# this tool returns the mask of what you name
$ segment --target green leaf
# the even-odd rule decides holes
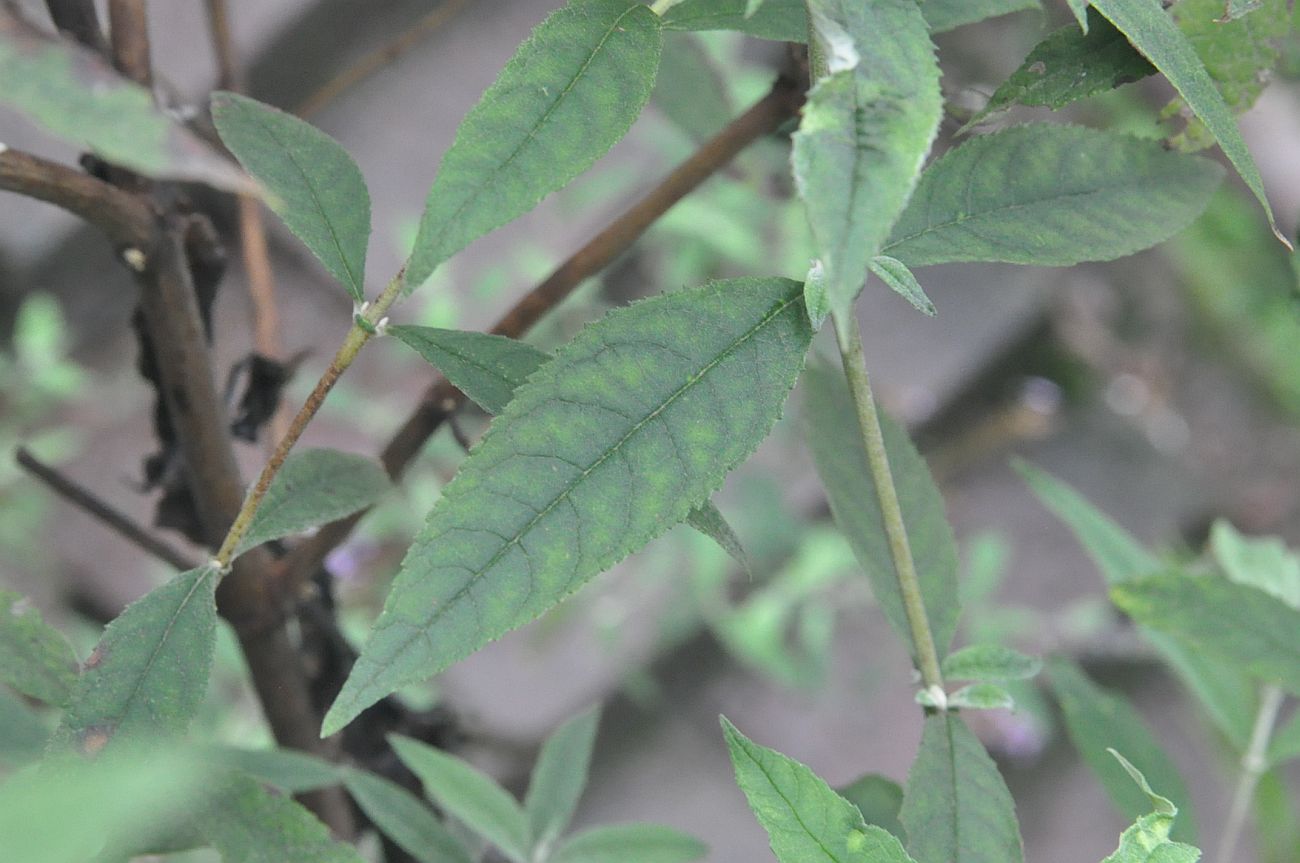
[[[438,818],[429,806],[406,789],[387,779],[361,770],[346,769],[343,773],[346,788],[359,807],[378,829],[421,863],[474,863],[475,858]]]
[[[1158,142],[1069,125],[1029,124],[977,137],[937,159],[925,172],[883,251],[912,267],[960,261],[994,261],[1055,267],[1118,258],[1162,242],[1189,224],[1202,211],[1222,177],[1222,169],[1207,160],[1165,150]]]
[[[196,824],[204,836],[220,853],[224,863],[363,863],[363,859],[352,846],[332,839],[327,828],[306,809],[288,797],[271,792],[250,777],[234,776],[199,815]]]
[[[1229,522],[1219,519],[1212,525],[1210,540],[1210,550],[1214,558],[1229,579],[1237,583],[1252,586],[1271,594],[1293,608],[1300,608],[1300,561],[1278,537],[1248,538],[1237,532]]]
[[[1118,849],[1101,863],[1196,863],[1201,853],[1194,847],[1170,840],[1169,836],[1178,810],[1169,800],[1154,792],[1141,772],[1114,749],[1108,750],[1149,799],[1155,811],[1141,817],[1122,834]]]
[[[69,643],[61,633],[43,621],[38,611],[20,593],[0,589],[0,680],[24,695],[54,706],[65,706],[78,678],[79,665]]]
[[[217,92],[211,96],[212,118],[222,140],[248,172],[270,192],[269,205],[358,303],[364,300],[366,251],[371,230],[369,193],[359,168],[340,144],[319,129],[285,112],[235,93]]]
[[[806,436],[834,516],[869,579],[881,611],[915,654],[876,493],[861,438],[855,410],[842,373],[811,365],[804,377]],[[886,450],[897,490],[935,643],[941,655],[951,642],[960,608],[958,600],[956,549],[942,499],[925,463],[901,427],[882,414],[881,420]]]
[[[1295,811],[1300,811],[1300,802],[1292,791],[1282,772],[1278,770],[1271,770],[1261,775],[1256,786],[1254,800],[1255,843],[1259,856],[1259,863],[1293,863],[1295,849],[1300,847],[1300,825],[1294,816]]]
[[[1264,190],[1261,176],[1229,109],[1191,43],[1161,6],[1160,0],[1091,0],[1091,5],[1128,37],[1130,41],[1170,82],[1220,145],[1224,153],[1264,208],[1273,232],[1283,244],[1290,248],[1290,243],[1278,229]]]
[[[868,773],[844,788],[835,789],[838,794],[856,806],[861,813],[866,824],[881,827],[906,844],[906,833],[899,818],[903,797],[903,789],[899,784],[885,777]]]
[[[85,663],[55,739],[74,746],[85,754],[94,754],[115,738],[155,739],[160,735],[181,734],[205,695],[214,647],[217,615],[215,602],[216,572],[207,566],[180,574],[127,607],[122,614],[107,626],[98,644]]]
[[[578,833],[560,845],[549,859],[550,863],[684,863],[702,858],[708,851],[708,847],[695,838],[663,826],[648,824],[622,824],[597,827]]]
[[[797,282],[772,278],[727,280],[642,301],[590,325],[522,386],[448,486],[407,556],[370,639],[325,721],[325,734],[334,733],[361,710],[398,686],[433,675],[490,641],[540,615],[590,579],[685,518],[759,445],[779,416],[812,337]]]
[[[947,706],[951,709],[972,709],[983,710],[1002,709],[1011,710],[1015,708],[1014,700],[1008,691],[997,684],[980,682],[965,686],[947,696]]]
[[[551,355],[526,343],[498,335],[415,326],[391,326],[389,332],[419,353],[470,399],[491,415],[500,413],[531,374],[551,359]],[[748,572],[748,560],[740,541],[721,513],[711,502],[707,501],[691,511],[685,520],[688,524],[713,540]]]
[[[298,533],[347,516],[371,505],[392,487],[385,470],[371,458],[329,449],[309,449],[292,452],[273,481],[255,515],[248,532],[238,546],[237,553],[241,553],[271,540]]]
[[[1040,500],[1066,524],[1099,568],[1108,584],[1114,585],[1156,572],[1162,564],[1129,534],[1108,518],[1074,490],[1044,472],[1019,461],[1015,466]],[[1207,709],[1215,723],[1240,750],[1244,750],[1254,722],[1255,686],[1231,664],[1201,652],[1190,650],[1163,633],[1144,629],[1144,635],[1170,663]]]
[[[1228,660],[1246,673],[1280,685],[1292,693],[1300,694],[1300,612],[1267,593],[1254,587],[1235,583],[1220,577],[1167,574],[1127,582],[1111,589],[1112,601],[1138,622],[1169,633],[1194,650],[1205,651]]]
[[[89,150],[109,162],[148,176],[202,182],[227,191],[257,193],[257,187],[231,162],[214,151],[206,143],[156,107],[151,92],[121,77],[100,55],[69,40],[51,39],[8,12],[0,9],[0,82],[0,103],[12,107],[54,135]]]
[[[281,790],[294,794],[339,784],[342,780],[341,768],[316,756],[289,749],[246,749],[218,746],[204,752],[203,756],[216,766],[237,770]]]
[[[1117,809],[1128,819],[1135,819],[1149,811],[1150,801],[1133,782],[1117,761],[1108,755],[1109,748],[1132,753],[1142,771],[1147,774],[1187,812],[1177,826],[1179,838],[1195,842],[1196,826],[1189,807],[1191,800],[1187,787],[1177,769],[1137,711],[1124,699],[1094,683],[1072,662],[1060,657],[1050,660],[1048,667],[1051,688],[1061,709],[1069,736],[1076,750],[1100,782]]]
[[[399,758],[423,783],[426,794],[442,808],[489,841],[508,857],[518,863],[527,863],[531,846],[529,818],[513,797],[492,779],[463,760],[415,740],[392,734],[389,739]]]
[[[914,275],[906,265],[892,257],[881,255],[873,258],[868,264],[869,270],[886,283],[889,287],[907,300],[916,308],[926,314],[932,316],[936,315],[936,309],[933,303],[924,292]]]
[[[1066,0],[1068,7],[1076,19],[1082,31],[1086,34],[1090,28],[1088,10],[1090,4],[1088,0]]]
[[[907,849],[919,863],[1021,863],[1023,852],[1012,799],[997,768],[977,738],[956,714],[941,712],[927,716],[918,755],[908,778],[900,817],[909,837]]]
[[[1283,725],[1276,732],[1271,738],[1266,759],[1269,764],[1275,766],[1291,760],[1300,757],[1300,712],[1297,712]]]
[[[600,709],[596,707],[583,712],[562,725],[544,742],[533,770],[524,803],[531,827],[533,847],[548,847],[568,826],[586,785],[591,756],[600,717]]]
[[[1024,655],[1012,649],[993,644],[970,645],[944,657],[941,668],[944,678],[950,680],[1001,681],[1030,679],[1041,671],[1042,663],[1038,658]]]
[[[828,59],[829,76],[818,80],[809,94],[798,132],[793,137],[792,163],[796,187],[805,205],[823,275],[809,287],[825,288],[824,300],[818,291],[810,293],[808,305],[815,327],[826,313],[845,315],[864,286],[870,264],[888,238],[891,227],[907,203],[941,120],[943,103],[939,88],[939,70],[925,20],[914,0],[810,0],[809,10],[817,46]]]
[[[542,199],[579,175],[623,137],[649,99],[659,63],[662,39],[659,19],[647,6],[633,0],[584,0],[558,10],[537,27],[461,124],[431,188],[406,273],[406,284],[418,287],[443,262],[472,241],[535,207]]]
[[[723,716],[721,721],[739,785],[757,819],[768,833],[772,849],[781,863],[810,863],[815,860],[835,863],[912,863],[899,841],[881,827],[867,825],[857,807],[836,793],[808,767],[780,753],[750,741]]]
[[[1093,14],[1090,28],[1085,31],[1072,24],[1055,31],[1033,49],[1020,66],[994,93],[987,105],[967,126],[973,125],[993,113],[1017,104],[1058,109],[1071,103],[1141,79],[1156,73],[1155,68],[1133,48],[1125,36],[1101,16]]]
[[[921,6],[933,32],[944,32],[966,24],[974,23],[989,18],[1027,9],[1041,9],[1039,0],[926,0]]]
[[[0,768],[12,768],[39,759],[49,737],[48,729],[38,712],[5,687],[0,687]]]
[[[704,31],[713,30],[735,30],[755,37],[777,41],[808,42],[808,20],[804,0],[767,0],[753,15],[748,15],[747,0],[683,0],[665,12],[662,25],[668,30]]]
[[[698,38],[688,33],[681,33],[665,40],[660,68],[651,101],[668,119],[696,142],[703,142],[717,134],[735,114],[724,77],[716,62]]]

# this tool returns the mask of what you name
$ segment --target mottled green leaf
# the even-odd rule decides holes
[[[889,230],[908,201],[937,130],[943,103],[939,88],[939,70],[925,20],[915,0],[810,0],[809,10],[816,47],[827,58],[828,76],[817,81],[803,110],[799,131],[793,136],[792,164],[796,187],[804,203],[823,276],[809,283],[808,309],[816,326],[827,313],[846,314],[864,285],[869,265],[889,236]]]
[[[156,106],[151,92],[121,77],[100,55],[69,40],[48,38],[4,9],[0,11],[0,103],[14,108],[50,132],[113,163],[148,176],[202,182],[225,190],[255,193],[258,187],[232,163]]]
[[[1196,52],[1195,47],[1163,9],[1160,0],[1091,0],[1091,5],[1128,37],[1130,41],[1170,82],[1209,131],[1263,207],[1275,234],[1286,246],[1291,245],[1277,228],[1263,185],[1263,181],[1229,108]]]
[[[807,13],[803,0],[768,0],[751,16],[747,16],[747,0],[683,0],[664,13],[663,26],[669,30],[704,31],[713,30],[736,30],[756,37],[779,41],[806,42],[808,38]]]
[[[338,784],[342,781],[341,770],[338,766],[310,754],[290,749],[246,749],[221,746],[204,751],[202,756],[216,766],[240,771],[278,789],[294,794]]]
[[[1093,12],[1091,25],[1086,32],[1073,24],[1055,31],[1033,49],[1020,66],[995,92],[984,109],[968,126],[995,112],[1017,104],[1058,109],[1078,100],[1109,91],[1156,73],[1155,68],[1131,46],[1127,38],[1105,19]]]
[[[332,839],[327,828],[309,811],[288,797],[269,791],[254,779],[242,776],[232,776],[197,817],[197,826],[203,835],[221,854],[223,863],[364,863],[364,859],[352,846]]]
[[[1291,692],[1300,694],[1300,612],[1264,591],[1216,576],[1192,576],[1180,574],[1165,574],[1127,582],[1111,588],[1111,596],[1115,604],[1140,623],[1168,633],[1193,649],[1214,654],[1233,663],[1244,672],[1269,682],[1277,683]]]
[[[1214,558],[1229,579],[1240,584],[1250,585],[1273,595],[1293,608],[1300,608],[1300,559],[1287,548],[1279,537],[1247,537],[1237,532],[1231,524],[1223,520],[1216,520],[1211,529],[1209,548]]]
[[[56,706],[65,706],[77,681],[79,665],[68,641],[61,633],[44,622],[39,613],[22,594],[0,589],[0,681],[29,697]]]
[[[696,142],[703,142],[718,133],[735,114],[723,73],[698,38],[688,33],[681,33],[665,39],[660,67],[651,101],[668,119]]]
[[[836,793],[808,767],[780,753],[749,740],[724,717],[721,721],[738,783],[758,821],[768,833],[772,849],[781,863],[812,863],[817,860],[832,863],[913,863],[897,839],[880,827],[867,825],[857,807]]]
[[[933,32],[942,32],[989,18],[1023,10],[1041,8],[1039,0],[924,0],[922,6],[926,19],[929,23]]]
[[[113,739],[155,739],[160,735],[181,734],[198,708],[206,691],[215,641],[216,620],[215,589],[219,577],[211,567],[201,567],[179,575],[130,605],[106,628],[98,644],[86,662],[55,738],[86,753],[96,753]]]
[[[49,736],[49,729],[35,710],[5,687],[0,687],[0,767],[11,768],[36,760],[41,756]]]
[[[591,756],[600,717],[600,709],[592,707],[562,725],[544,742],[532,772],[524,803],[531,827],[533,845],[549,846],[568,826],[586,785]]]
[[[1014,700],[1008,691],[1001,686],[991,683],[979,682],[962,687],[946,697],[948,709],[970,709],[983,710],[1002,709],[1011,710],[1015,708]]]
[[[912,650],[910,632],[883,523],[880,506],[862,442],[855,410],[842,373],[813,365],[804,376],[806,436],[819,475],[825,487],[833,515],[870,580],[875,597],[887,619]],[[942,499],[927,466],[901,427],[882,415],[885,444],[936,646],[941,654],[946,651],[954,632],[959,611],[956,549]]]
[[[1157,142],[1069,125],[1030,124],[976,137],[929,165],[883,252],[913,267],[947,262],[992,261],[1062,267],[1081,262],[1119,258],[1162,242],[1190,223],[1202,211],[1222,177],[1222,169],[1205,159],[1167,151]]]
[[[418,352],[469,398],[487,412],[494,415],[500,413],[531,374],[551,359],[551,355],[523,342],[497,335],[415,326],[391,326],[389,332]],[[712,539],[748,572],[748,559],[738,538],[721,513],[712,502],[706,501],[688,514],[686,523]]]
[[[527,863],[531,846],[529,817],[515,799],[491,778],[461,759],[413,739],[392,735],[390,741],[399,758],[423,783],[426,794],[442,808],[488,840],[503,853],[517,863]]]
[[[1128,819],[1136,819],[1150,810],[1150,801],[1107,750],[1116,749],[1132,754],[1138,767],[1153,778],[1163,791],[1172,797],[1186,812],[1176,827],[1179,838],[1195,842],[1196,824],[1189,807],[1191,800],[1187,787],[1177,769],[1137,711],[1123,698],[1096,685],[1073,663],[1057,656],[1048,662],[1048,674],[1052,690],[1061,709],[1070,739],[1083,760],[1097,777],[1116,808]]]
[[[942,672],[945,679],[954,680],[998,681],[1030,679],[1040,671],[1042,664],[1038,658],[1025,655],[1009,648],[993,644],[981,644],[968,646],[950,654],[942,661]]]
[[[736,279],[653,298],[616,311],[584,330],[523,385],[449,484],[407,556],[370,639],[325,721],[326,734],[338,730],[356,713],[404,683],[429,677],[490,641],[540,615],[589,580],[687,516],[759,445],[779,416],[812,337],[798,283],[782,279]]]
[[[1141,772],[1116,751],[1108,750],[1149,799],[1155,811],[1141,817],[1122,834],[1117,850],[1101,863],[1196,863],[1201,853],[1196,848],[1168,839],[1178,811],[1169,800],[1154,792]]]
[[[941,712],[927,716],[918,756],[908,777],[900,818],[908,834],[908,852],[920,863],[1021,863],[1023,852],[1012,799],[997,768],[978,739],[955,713]]]
[[[650,97],[660,57],[662,38],[658,16],[637,0],[584,0],[559,9],[536,28],[459,127],[455,141],[443,160],[430,191],[406,273],[407,284],[415,286],[425,281],[441,263],[479,237],[526,212],[587,169],[626,133]]]
[[[663,826],[648,824],[624,824],[597,827],[578,833],[560,845],[549,859],[550,863],[685,863],[702,858],[708,851],[708,847],[695,838]]]
[[[341,145],[319,129],[285,112],[235,93],[217,92],[211,96],[212,118],[222,140],[249,173],[268,190],[270,207],[358,302],[364,301],[366,252],[371,229],[369,192],[359,169]]]
[[[906,845],[906,833],[899,818],[903,797],[903,789],[899,784],[885,777],[868,773],[845,787],[836,789],[837,793],[858,808],[867,824],[882,827]]]
[[[936,309],[933,303],[927,296],[912,272],[905,264],[892,257],[881,255],[873,258],[869,263],[869,270],[883,281],[893,290],[922,312],[931,316],[936,315]]]
[[[377,828],[421,863],[474,863],[475,858],[439,819],[426,803],[396,783],[374,774],[354,769],[346,769],[343,773],[346,788],[361,809]]]
[[[271,540],[302,532],[346,516],[370,506],[391,488],[391,482],[381,465],[371,458],[329,449],[310,449],[292,452],[273,481],[255,515],[248,532],[237,547],[238,554]]]

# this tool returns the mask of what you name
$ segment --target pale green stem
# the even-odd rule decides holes
[[[942,695],[943,682],[938,655],[929,623],[902,512],[887,455],[881,425],[866,369],[858,323],[851,313],[833,313],[832,318],[843,365],[858,418],[860,432],[881,509],[884,526],[923,683],[932,692]]]
[[[257,510],[290,451],[321,406],[325,398],[344,371],[350,366],[366,342],[376,334],[390,307],[402,292],[404,272],[399,272],[375,300],[356,314],[352,325],[328,367],[294,418],[245,499],[212,563],[217,568],[223,570],[229,567],[239,545],[250,528]]]
[[[1216,856],[1221,863],[1234,863],[1237,846],[1253,801],[1255,790],[1260,777],[1267,768],[1267,753],[1272,733],[1284,699],[1284,694],[1278,685],[1270,684],[1262,688],[1254,725],[1246,751],[1242,756],[1238,780]]]

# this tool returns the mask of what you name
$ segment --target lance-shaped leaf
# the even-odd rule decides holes
[[[1156,783],[1185,810],[1176,828],[1179,838],[1195,842],[1196,826],[1190,812],[1190,795],[1180,774],[1142,718],[1126,700],[1096,685],[1073,663],[1063,658],[1054,658],[1048,664],[1048,674],[1053,692],[1061,709],[1071,741],[1083,760],[1101,783],[1116,808],[1129,819],[1136,819],[1148,811],[1151,803],[1107,750],[1118,749],[1132,754],[1141,770],[1155,779]]]
[[[1160,561],[1131,536],[1070,487],[1026,463],[1016,463],[1016,467],[1041,501],[1067,525],[1101,571],[1108,584],[1114,585],[1151,574],[1161,568]],[[1191,650],[1163,632],[1145,628],[1143,634],[1170,663],[1199,698],[1223,733],[1244,751],[1253,723],[1254,686],[1244,674],[1229,663],[1200,651]]]
[[[419,353],[470,399],[491,415],[499,414],[513,397],[515,391],[536,370],[551,359],[551,355],[523,342],[498,335],[418,326],[391,326],[389,332]],[[710,500],[688,513],[687,524],[712,539],[748,572],[748,558],[739,539],[723,515]]]
[[[1090,30],[1088,10],[1090,4],[1088,0],[1066,0],[1067,6],[1075,17],[1077,22],[1085,34]]]
[[[1012,799],[998,769],[978,739],[955,713],[941,712],[927,716],[919,752],[908,778],[900,817],[908,835],[907,851],[920,863],[1020,863],[1024,856]]]
[[[77,680],[79,665],[68,641],[61,633],[44,622],[39,613],[26,598],[15,592],[0,589],[0,680],[25,695],[54,706],[65,706]]]
[[[293,794],[339,784],[342,780],[342,768],[315,756],[292,749],[244,749],[232,747],[213,747],[202,752],[202,756],[215,766],[236,770],[249,775],[268,785]]]
[[[823,277],[809,282],[808,307],[815,326],[828,314],[845,315],[862,289],[871,262],[888,238],[890,229],[907,202],[937,130],[942,111],[938,66],[925,20],[914,0],[812,0],[809,7],[815,41],[828,63],[829,75],[817,81],[808,98],[791,155],[796,186],[806,208]]]
[[[223,142],[245,168],[271,193],[267,203],[358,302],[365,298],[364,271],[370,228],[370,199],[366,183],[352,158],[334,139],[308,123],[268,105],[234,93],[216,92],[211,99],[212,117]]]
[[[1015,708],[1015,703],[1010,693],[998,684],[982,682],[978,682],[960,688],[946,697],[947,707],[951,709],[966,709],[985,710],[1000,709],[1011,710]]]
[[[926,0],[921,6],[933,32],[943,32],[964,25],[1022,10],[1041,8],[1039,0]]]
[[[814,365],[805,374],[806,437],[836,521],[869,578],[882,612],[915,654],[876,491],[861,438],[855,409],[842,373]],[[941,654],[946,651],[954,632],[959,611],[956,549],[942,498],[926,465],[902,428],[882,415],[881,420],[885,444],[935,643]]]
[[[1170,800],[1154,792],[1141,772],[1115,750],[1111,748],[1110,753],[1119,763],[1148,799],[1154,811],[1141,817],[1122,834],[1117,850],[1101,863],[1195,863],[1200,857],[1200,851],[1194,847],[1170,840],[1170,833],[1179,811]]]
[[[924,292],[914,275],[906,265],[894,258],[881,255],[873,258],[869,263],[869,270],[920,311],[931,316],[936,315],[936,309],[933,303]]]
[[[363,863],[364,859],[352,846],[332,839],[328,829],[308,810],[288,797],[271,792],[252,778],[236,775],[230,778],[196,820],[198,828],[227,863]]]
[[[1158,142],[1068,125],[1030,124],[975,138],[929,165],[882,252],[913,266],[964,261],[998,261],[1045,266],[1066,266],[1085,261],[1112,260],[1162,242],[1185,227],[1202,211],[1222,177],[1222,169],[1205,159],[1167,151]]]
[[[703,142],[716,135],[736,113],[730,98],[728,86],[718,63],[696,36],[686,33],[665,39],[661,63],[651,103],[694,141]]]
[[[421,285],[438,265],[477,238],[534,208],[542,199],[582,173],[626,133],[651,95],[663,43],[658,16],[638,0],[585,0],[560,9],[539,25],[461,124],[431,188],[406,273],[407,285]]]
[[[86,662],[55,738],[91,755],[115,739],[146,739],[181,733],[197,710],[206,690],[214,647],[217,615],[215,603],[216,571],[207,566],[180,574],[127,607],[120,616],[108,624],[98,644]]]
[[[200,182],[231,191],[257,193],[257,187],[239,168],[154,105],[152,93],[119,75],[99,54],[67,40],[49,38],[1,8],[0,11],[0,104],[11,106],[52,133],[113,163],[148,176]]]
[[[355,769],[344,769],[343,774],[346,788],[361,809],[377,828],[421,863],[474,863],[475,858],[441,821],[426,803],[401,786],[378,775]]]
[[[773,278],[724,281],[647,300],[610,314],[581,333],[523,385],[448,486],[407,555],[374,631],[325,721],[326,734],[339,729],[356,713],[401,685],[435,674],[488,642],[537,617],[593,577],[682,520],[720,486],[726,474],[753,452],[778,418],[812,336],[797,282]]]
[[[1230,110],[1189,40],[1163,8],[1159,0],[1092,0],[1091,5],[1127,36],[1131,43],[1165,76],[1212,135],[1244,181],[1262,205],[1275,235],[1289,249],[1291,244],[1278,229],[1263,187],[1263,181]]]
[[[459,819],[517,863],[527,863],[531,846],[529,818],[513,797],[492,779],[463,760],[415,740],[394,735],[389,739],[399,758],[423,783],[426,794],[447,812]]]
[[[1111,595],[1115,604],[1140,623],[1168,633],[1195,650],[1205,651],[1231,662],[1248,674],[1282,686],[1292,693],[1300,694],[1300,612],[1265,591],[1216,576],[1191,576],[1179,574],[1165,574],[1123,583],[1112,588]]]
[[[708,847],[695,838],[663,826],[651,824],[621,824],[596,827],[576,834],[562,843],[548,859],[552,863],[660,863],[687,863],[705,856]]]
[[[941,669],[945,679],[956,680],[996,681],[1018,680],[1032,678],[1040,671],[1043,663],[1035,657],[1027,656],[1009,648],[992,644],[966,646],[944,658]]]
[[[778,41],[806,42],[808,37],[808,18],[804,0],[768,0],[750,15],[747,0],[683,0],[665,11],[663,22],[664,29],[693,31],[732,30],[760,38]]]
[[[903,797],[903,789],[899,784],[885,777],[873,774],[867,774],[850,784],[835,791],[858,808],[867,824],[879,826],[906,843],[906,833],[899,818]]]
[[[524,803],[531,827],[533,846],[548,846],[564,831],[572,817],[586,784],[600,713],[598,707],[585,711],[562,725],[544,742],[532,772]]]
[[[236,550],[241,553],[268,541],[301,532],[347,516],[371,505],[392,487],[384,468],[371,458],[329,449],[310,449],[292,452],[274,479],[255,515],[248,532]]]
[[[768,833],[772,849],[781,863],[806,863],[813,860],[831,863],[913,863],[897,839],[881,827],[867,825],[857,807],[836,793],[808,767],[776,751],[752,742],[724,717],[721,721],[738,783],[757,819]]]

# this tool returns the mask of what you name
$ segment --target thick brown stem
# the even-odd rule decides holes
[[[146,4],[145,0],[109,0],[110,41],[114,65],[124,76],[146,87],[152,87],[152,68]]]
[[[10,191],[53,204],[73,213],[102,231],[119,251],[130,249],[143,250],[151,242],[154,220],[151,208],[139,198],[112,185],[73,168],[8,148],[0,150],[0,190]]]

